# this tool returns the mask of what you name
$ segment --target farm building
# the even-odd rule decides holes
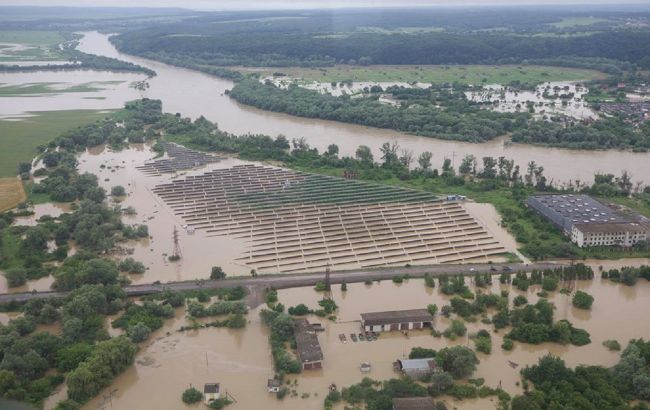
[[[220,395],[220,383],[205,383],[203,391],[204,396],[205,404],[208,405],[213,401],[219,399]]]
[[[617,246],[630,247],[638,242],[650,239],[650,223],[639,215],[637,220],[633,220],[611,208],[586,195],[578,195],[566,194],[564,195],[536,195],[528,198],[528,206],[534,209],[547,219],[564,231],[567,236],[580,247],[589,246]]]
[[[434,410],[434,403],[431,397],[411,397],[409,398],[396,398],[392,399],[393,410]]]
[[[306,319],[294,319],[294,333],[296,341],[298,359],[302,366],[303,370],[316,369],[322,368],[323,355],[316,333]]]
[[[431,328],[433,324],[433,316],[425,309],[411,309],[413,310],[390,311],[383,312],[361,313],[361,322],[362,328],[366,331],[372,331],[376,332],[402,330],[409,330],[427,328]]]
[[[432,374],[436,369],[436,363],[435,358],[421,358],[419,359],[411,359],[397,360],[394,364],[395,370],[399,371],[405,375],[415,379],[423,377]]]
[[[267,384],[267,389],[269,393],[275,393],[279,392],[281,388],[281,384],[280,380],[276,379],[268,379]]]

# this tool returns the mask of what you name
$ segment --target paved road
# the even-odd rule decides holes
[[[150,284],[130,285],[123,287],[128,296],[139,296],[161,292],[167,289],[178,291],[212,288],[225,288],[239,286],[245,286],[249,291],[249,306],[254,307],[262,303],[264,291],[269,288],[283,289],[296,287],[311,286],[324,279],[324,273],[307,273],[303,274],[282,274],[253,277],[237,277],[217,281],[209,280],[198,280],[171,282],[160,284]],[[533,264],[505,264],[445,265],[402,267],[366,270],[356,270],[331,272],[330,279],[332,284],[362,282],[368,280],[377,280],[390,279],[397,275],[409,275],[413,277],[423,277],[425,273],[429,273],[433,276],[438,276],[442,274],[479,273],[491,272],[496,273],[502,272],[504,267],[509,267],[514,271],[524,271],[539,270],[564,266],[556,263],[535,263]],[[7,303],[13,301],[22,302],[34,299],[59,298],[65,296],[67,292],[33,292],[0,294],[0,303]]]

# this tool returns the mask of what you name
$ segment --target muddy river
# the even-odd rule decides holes
[[[290,138],[304,137],[312,145],[322,150],[332,143],[338,144],[343,155],[353,154],[358,145],[367,145],[375,151],[375,157],[380,158],[378,149],[384,141],[395,141],[403,148],[412,150],[416,155],[424,151],[430,151],[434,154],[433,163],[440,167],[445,157],[453,159],[457,167],[460,163],[460,158],[466,154],[472,154],[480,158],[484,156],[505,156],[513,159],[522,166],[533,160],[544,167],[546,175],[557,182],[571,180],[592,181],[594,172],[610,172],[618,175],[624,168],[632,173],[634,181],[650,182],[650,154],[613,151],[588,151],[555,149],[516,144],[504,144],[503,138],[480,144],[475,144],[446,141],[408,135],[392,131],[297,117],[264,111],[238,104],[223,94],[225,90],[232,88],[232,82],[190,70],[174,67],[150,60],[121,54],[108,42],[108,36],[91,31],[85,35],[80,44],[81,51],[127,60],[154,69],[159,75],[150,80],[150,87],[144,94],[151,98],[161,99],[164,104],[164,110],[192,117],[203,116],[218,123],[223,130],[239,134],[248,132],[275,135],[282,134]]]
[[[321,322],[326,330],[318,335],[324,356],[323,369],[289,377],[297,394],[280,401],[266,391],[266,382],[273,374],[267,331],[258,318],[259,308],[249,313],[247,329],[241,330],[211,328],[181,333],[175,331],[187,321],[181,307],[177,315],[142,345],[136,359],[136,364],[119,377],[95,399],[86,405],[84,409],[130,409],[134,403],[147,402],[151,408],[176,409],[184,407],[180,399],[183,390],[191,385],[200,388],[207,382],[217,382],[237,401],[230,409],[320,409],[329,384],[334,383],[340,388],[360,381],[364,376],[359,369],[359,363],[369,361],[373,367],[368,376],[379,380],[397,376],[392,369],[392,362],[407,355],[412,347],[418,346],[436,349],[455,344],[474,344],[465,337],[452,342],[442,338],[433,338],[428,331],[410,332],[408,337],[396,332],[383,334],[374,342],[341,343],[338,334],[359,332],[359,313],[379,310],[421,308],[432,302],[441,306],[448,303],[449,297],[440,293],[438,288],[427,290],[422,280],[413,279],[398,285],[386,280],[372,285],[350,284],[347,292],[341,292],[339,286],[334,286],[333,297],[339,306],[337,322],[309,316],[311,322]],[[592,281],[578,281],[575,288],[585,290],[596,298],[591,311],[578,310],[571,306],[570,297],[554,292],[548,299],[556,305],[555,319],[566,319],[591,333],[592,344],[581,347],[552,344],[530,345],[518,343],[510,353],[500,348],[504,331],[492,335],[493,349],[490,355],[477,353],[481,362],[473,377],[484,377],[488,386],[496,387],[500,382],[504,389],[513,394],[519,393],[519,368],[536,362],[539,357],[549,352],[560,356],[571,366],[586,363],[610,366],[618,362],[618,353],[609,351],[601,344],[604,340],[616,338],[624,346],[630,338],[650,337],[650,328],[641,325],[650,306],[650,282],[640,281],[634,288],[596,279]],[[288,306],[303,303],[314,308],[322,296],[309,287],[279,291],[279,301]],[[487,409],[496,407],[495,402],[488,400],[460,402],[450,398],[444,398],[449,404],[460,409]],[[512,297],[523,293],[532,304],[537,300],[538,285],[524,293],[494,281],[492,292],[509,289]],[[492,333],[492,327],[478,322],[466,324],[471,334],[485,327]],[[445,330],[450,320],[438,316],[435,323],[436,329]],[[517,369],[510,366],[509,361],[518,364]]]

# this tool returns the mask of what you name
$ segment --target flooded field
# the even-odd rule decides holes
[[[470,101],[484,103],[490,109],[501,112],[523,112],[531,110],[538,119],[559,114],[569,116],[580,120],[597,119],[598,115],[583,101],[583,97],[588,93],[588,89],[575,83],[565,82],[551,82],[538,85],[534,91],[512,89],[498,84],[485,86],[478,90],[465,92],[467,97]]]
[[[115,73],[104,71],[80,70],[76,71],[59,71],[55,72],[45,71],[22,73],[0,73],[0,119],[16,119],[23,118],[31,112],[46,111],[57,111],[81,109],[91,109],[96,110],[114,108],[119,108],[127,101],[140,98],[141,94],[130,85],[134,82],[144,80],[145,76],[141,74],[121,73]]]
[[[180,399],[182,391],[191,385],[201,388],[204,383],[217,382],[238,401],[229,408],[236,409],[320,409],[329,385],[334,382],[340,388],[360,381],[364,376],[359,369],[360,362],[371,362],[372,369],[368,376],[379,380],[398,376],[392,369],[392,362],[407,356],[411,348],[417,346],[438,349],[448,345],[469,343],[465,337],[452,342],[442,338],[434,338],[426,331],[411,331],[407,337],[398,332],[380,334],[379,340],[341,343],[338,334],[359,333],[360,313],[396,309],[422,308],[431,303],[441,306],[448,303],[449,297],[440,293],[438,288],[427,289],[422,280],[412,279],[398,285],[386,280],[371,285],[349,284],[347,292],[340,292],[340,286],[334,286],[332,296],[339,306],[337,322],[310,316],[309,321],[322,323],[326,330],[317,334],[324,354],[323,369],[288,377],[289,381],[297,380],[296,396],[279,401],[266,391],[266,381],[273,373],[267,330],[260,322],[258,309],[249,312],[247,329],[240,330],[207,328],[183,333],[174,331],[187,322],[180,307],[176,319],[170,320],[145,343],[136,359],[136,363],[95,399],[86,405],[84,409],[129,409],[132,403],[147,401],[152,408],[171,409],[185,408]],[[511,394],[518,394],[519,368],[535,363],[539,357],[549,352],[560,356],[571,366],[586,363],[610,366],[618,362],[618,355],[601,345],[602,341],[615,338],[624,345],[631,338],[650,337],[650,329],[639,325],[650,306],[650,282],[640,281],[634,288],[596,279],[592,281],[578,281],[575,286],[592,294],[596,299],[591,311],[582,311],[571,307],[570,297],[554,292],[548,299],[556,305],[555,320],[568,319],[577,327],[586,329],[591,335],[592,344],[581,347],[552,344],[531,345],[516,343],[514,351],[506,352],[500,348],[503,330],[493,336],[493,349],[490,355],[477,353],[481,362],[474,377],[484,377],[488,386],[496,387],[499,383]],[[304,303],[313,308],[323,296],[310,288],[279,290],[279,301],[287,306]],[[495,409],[495,403],[488,400],[458,402],[446,397],[448,404],[460,409]],[[491,291],[510,290],[511,299],[518,294],[525,294],[532,304],[540,287],[534,286],[525,293],[494,281]],[[469,334],[486,327],[492,334],[492,326],[477,323],[467,323]],[[434,326],[441,331],[447,327],[450,320],[437,316]],[[515,362],[519,366],[513,369],[508,361]]]

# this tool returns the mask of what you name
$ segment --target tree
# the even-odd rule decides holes
[[[11,288],[21,286],[25,284],[27,279],[26,274],[24,270],[17,268],[9,269],[4,272],[4,275],[7,281],[8,286]]]
[[[203,399],[203,395],[200,391],[193,387],[190,387],[183,392],[182,397],[182,401],[187,404],[191,404],[196,403],[202,400]]]
[[[329,144],[331,145],[328,145],[325,155],[332,157],[337,157],[339,152],[339,148],[338,145],[334,144]]]
[[[373,164],[374,162],[374,158],[372,152],[369,147],[364,145],[360,145],[357,149],[355,153],[355,158],[361,162],[364,166],[368,166]]]
[[[30,162],[20,162],[18,165],[18,174],[29,173],[31,170],[32,167]]]
[[[445,372],[441,372],[439,373],[434,373],[431,377],[431,383],[428,388],[429,394],[434,397],[443,394],[453,386],[454,382],[453,377],[449,373]]]
[[[113,186],[111,189],[111,196],[116,197],[121,197],[126,195],[126,191],[124,187],[120,185],[116,185],[118,186]]]
[[[421,153],[418,157],[418,162],[420,169],[424,171],[428,171],[431,167],[432,164],[431,161],[433,155],[430,151],[426,151]]]
[[[458,169],[461,175],[476,175],[476,158],[474,155],[468,154],[462,160],[461,164]]]
[[[389,168],[394,167],[398,162],[398,157],[397,153],[399,146],[396,142],[392,143],[386,142],[380,147],[380,151],[382,154],[381,158],[382,158],[384,167]]]
[[[581,309],[590,310],[594,301],[594,297],[583,291],[577,291],[573,297],[572,302],[573,306],[577,308]]]
[[[142,342],[148,339],[151,333],[151,329],[142,322],[139,322],[134,325],[129,326],[127,329],[127,335],[133,342],[137,343]]]
[[[428,306],[427,304],[427,309],[428,313],[432,315],[433,317],[437,313],[438,307],[436,304],[429,304]]]
[[[438,352],[437,359],[443,370],[451,374],[453,378],[458,379],[471,376],[476,369],[476,365],[478,364],[478,360],[474,352],[470,349],[464,346],[453,346],[444,348]]]
[[[225,272],[223,271],[221,267],[217,266],[213,266],[211,270],[210,279],[213,280],[220,280],[225,278],[226,276]]]

